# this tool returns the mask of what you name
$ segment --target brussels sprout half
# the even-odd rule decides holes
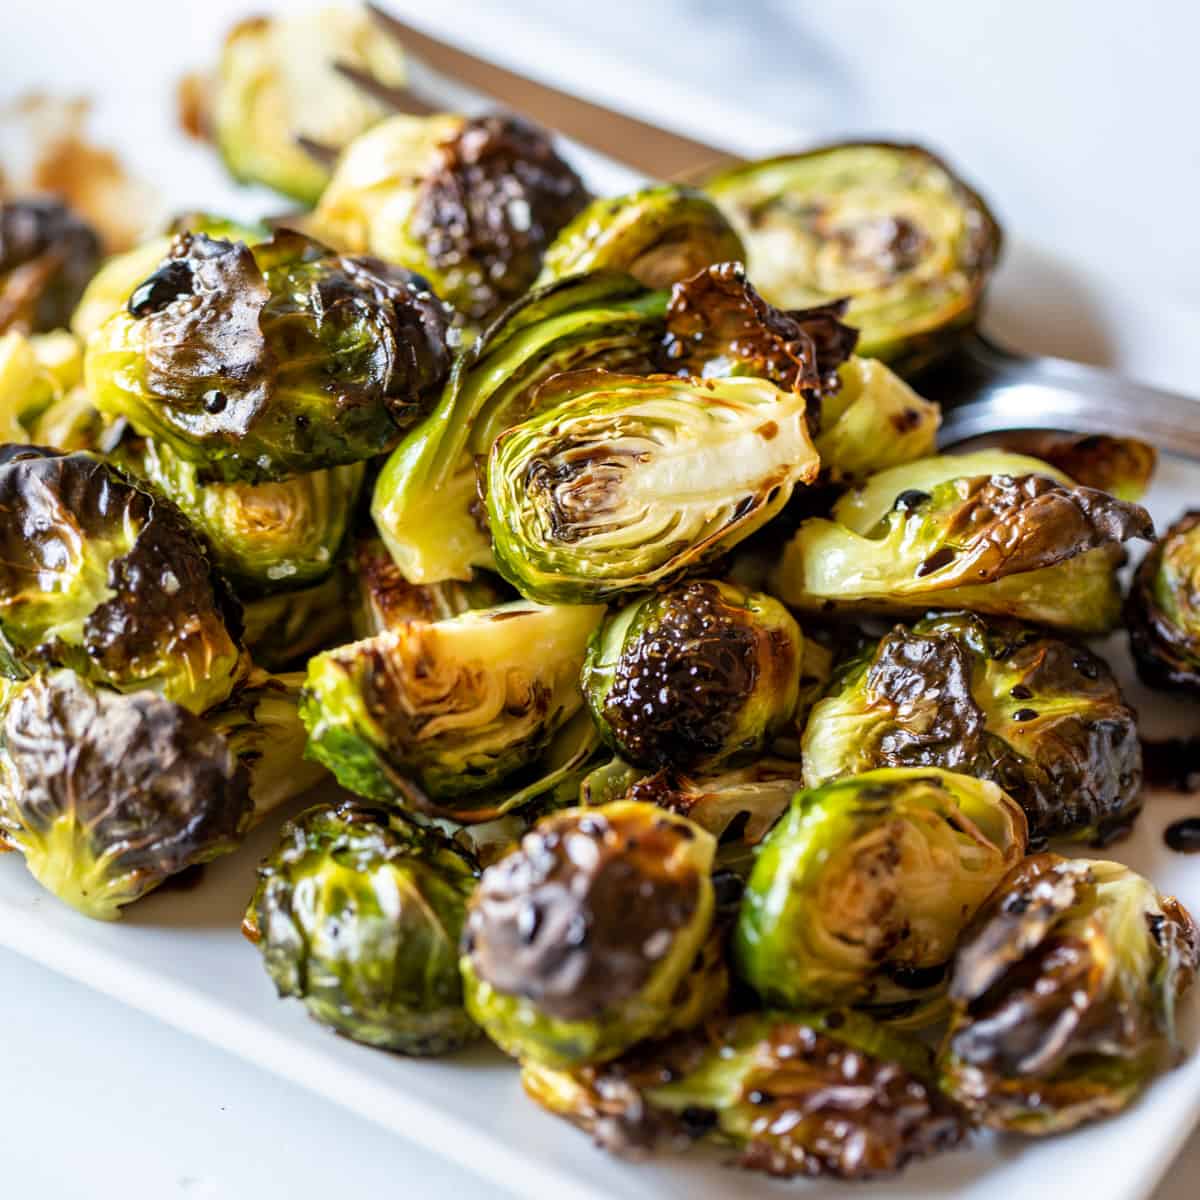
[[[728,550],[779,512],[796,486],[815,479],[820,466],[807,429],[805,397],[758,378],[687,380],[661,376],[645,378],[593,370],[566,373],[543,385],[539,395],[548,410],[502,433],[492,447],[487,467],[486,504],[498,568],[524,596],[550,603],[595,603],[626,591],[662,584]]]
[[[259,868],[259,882],[242,928],[262,953],[265,967],[281,996],[301,999],[312,1018],[357,1041],[410,1055],[437,1055],[452,1051],[479,1035],[463,1008],[457,953],[468,899],[475,886],[478,869],[468,854],[436,830],[417,827],[396,814],[355,803],[312,807],[283,826],[277,847]]]
[[[840,668],[832,688],[812,709],[802,740],[805,783],[814,788],[832,779],[887,766],[936,766],[990,780],[1004,788],[1024,808],[1035,845],[1055,836],[1094,841],[1126,830],[1141,808],[1142,758],[1135,717],[1107,664],[1084,647],[1013,622],[988,622],[969,613],[927,618],[909,628],[900,626]]]
[[[1130,644],[1140,677],[1150,686],[1200,693],[1200,509],[1185,512],[1151,548],[1142,561],[1134,577],[1126,607],[1126,623],[1130,632]]]
[[[1015,617],[1085,634],[1108,633],[1119,619],[1121,599],[1116,570],[1124,559],[1123,541],[1154,536],[1152,520],[1146,510],[1095,490],[1057,481],[1048,467],[1032,473],[956,474],[973,464],[947,456],[899,466],[867,482],[854,499],[835,507],[833,520],[814,518],[804,521],[787,547],[772,579],[772,591],[788,604],[805,611],[846,610],[917,615],[928,609],[969,609],[983,613]],[[873,526],[865,523],[866,515],[887,494],[889,506]],[[849,511],[851,526],[841,519]]]
[[[411,621],[371,638],[314,657],[309,664],[302,715],[310,734],[308,754],[327,765],[344,787],[369,798],[460,820],[471,820],[475,794],[482,809],[474,819],[485,820],[498,815],[488,790],[539,758],[557,731],[583,706],[577,683],[588,638],[603,614],[599,608],[545,607],[519,601],[430,623]]]
[[[589,197],[577,174],[556,154],[547,133],[511,115],[464,116],[441,114],[430,116],[395,115],[352,141],[343,154],[314,214],[312,231],[346,253],[369,253],[421,273],[461,316],[472,322],[484,322],[534,284],[546,246],[585,205]]]
[[[448,369],[446,310],[418,276],[375,260],[345,258],[296,233],[284,231],[253,247],[200,234],[179,235],[158,270],[135,289],[125,310],[111,316],[89,340],[86,364],[87,384],[101,413],[126,418],[139,432],[165,442],[181,458],[202,467],[207,478],[254,482],[361,461],[391,448],[401,433],[422,418]]]
[[[1027,823],[1021,808],[994,784],[934,768],[888,768],[863,774],[800,793],[761,846],[744,895],[733,944],[735,968],[766,1004],[792,1008],[850,1004],[914,1026],[937,1019],[952,955],[963,927],[1027,849]]]
[[[628,370],[650,370],[653,348],[662,334],[667,295],[648,292],[625,275],[606,273],[570,279],[534,291],[508,309],[457,361],[435,411],[405,438],[389,458],[375,486],[371,516],[405,577],[415,585],[470,578],[474,568],[493,566],[490,539],[479,509],[474,457],[487,455],[497,435],[541,409],[538,386],[557,373],[591,365]]]
[[[15,677],[44,666],[70,666],[94,681],[126,691],[149,688],[198,713],[226,699],[249,665],[240,644],[240,611],[188,523],[175,506],[131,484],[112,467],[86,454],[61,455],[30,446],[0,446],[0,561],[0,672]]]
[[[606,270],[625,271],[647,287],[660,289],[694,274],[710,264],[744,260],[745,252],[741,239],[715,204],[699,190],[676,184],[656,184],[622,196],[596,198],[562,229],[547,248],[537,284],[541,285],[581,273]]]
[[[749,272],[770,302],[785,308],[802,308],[850,296],[847,320],[861,331],[859,353],[894,363],[899,372],[908,374],[943,354],[973,322],[1000,248],[1001,231],[982,199],[936,157],[917,146],[876,143],[846,143],[736,166],[709,179],[704,187],[741,235],[747,247]]]
[[[212,86],[211,111],[204,115],[227,168],[239,182],[264,184],[309,206],[317,201],[330,176],[325,167],[299,144],[300,136],[337,149],[387,116],[391,109],[343,76],[338,69],[342,64],[366,73],[385,86],[402,87],[406,77],[404,57],[395,40],[383,37],[365,7],[323,9],[280,17],[255,17],[239,22],[227,35]]]
[[[167,443],[149,439],[127,439],[109,458],[178,506],[207,540],[215,563],[243,596],[308,586],[331,574],[365,478],[365,464],[358,463],[297,475],[284,481],[257,483],[203,483],[201,466],[180,457]]]
[[[1124,1109],[1155,1076],[1175,1064],[1182,1055],[1176,1026],[1177,1001],[1193,982],[1200,959],[1200,936],[1187,910],[1125,866],[1112,862],[1064,859],[1046,853],[1030,858],[1016,868],[976,917],[959,950],[950,986],[952,1016],[938,1060],[944,1089],[980,1123],[998,1129],[1036,1135],[1056,1133]]]
[[[797,704],[804,635],[786,609],[771,597],[716,580],[693,579],[633,602],[610,614],[592,637],[582,672],[582,688],[600,732],[613,751],[631,764],[648,769],[671,768],[683,771],[715,767],[731,758],[758,753],[791,718]]]
[[[688,988],[688,979],[712,926],[714,900],[710,874],[714,848],[712,837],[686,819],[649,804],[623,800],[602,807],[573,809],[543,818],[514,851],[486,870],[468,908],[461,964],[467,1010],[493,1041],[509,1054],[554,1068],[612,1059],[639,1041],[696,1023],[725,997],[722,987]]]
[[[967,1131],[961,1115],[935,1088],[930,1054],[923,1045],[849,1010],[762,1012],[711,1020],[699,1031],[639,1047],[614,1062],[565,1070],[524,1062],[521,1079],[528,1095],[544,1108],[588,1132],[600,1146],[617,1153],[640,1153],[662,1145],[682,1146],[700,1139],[738,1149],[737,1165],[779,1177],[820,1176],[859,1180],[895,1173],[911,1162],[960,1145]]]

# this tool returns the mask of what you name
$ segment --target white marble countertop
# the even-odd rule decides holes
[[[678,77],[714,92],[728,86],[764,114],[764,128],[794,130],[795,137],[888,134],[925,140],[949,155],[986,191],[1007,227],[1117,287],[1131,287],[1178,312],[1200,311],[1200,152],[1189,124],[1199,106],[1194,54],[1200,35],[1200,9],[1181,0],[1160,0],[1134,11],[1116,0],[1013,0],[805,3],[799,0],[687,0],[579,2],[572,0],[490,0],[517,22],[546,23],[559,36],[598,39],[648,91]],[[0,951],[0,1030],[4,1030],[0,1093],[0,1157],[4,1194],[48,1200],[126,1200],[133,1193],[164,1197],[313,1200],[381,1195],[501,1197],[471,1178],[332,1105],[7,952]],[[68,52],[80,92],[98,92],[116,71],[128,88],[139,70],[137,55],[169,41],[202,62],[231,14],[272,5],[222,0],[183,4],[138,0],[82,6],[75,0],[43,0],[8,14],[1,100],[43,83],[46,56]],[[583,80],[528,40],[490,46],[492,53],[613,102],[614,78]],[[1200,1156],[1200,1133],[1175,1165],[1154,1200],[1195,1200]],[[1068,353],[1085,345],[1069,316],[1056,324],[1044,349]],[[1105,355],[1122,361],[1117,330]]]

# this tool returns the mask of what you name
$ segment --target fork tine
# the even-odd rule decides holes
[[[336,61],[332,64],[336,71],[368,95],[379,101],[386,107],[415,116],[424,116],[436,112],[437,108],[419,97],[406,87],[385,84],[367,71],[347,62]]]

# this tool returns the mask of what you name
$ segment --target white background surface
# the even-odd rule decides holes
[[[1200,151],[1193,124],[1200,105],[1195,63],[1200,17],[1192,3],[975,2],[801,4],[796,0],[614,0],[580,5],[562,0],[494,1],[513,36],[499,43],[483,22],[462,21],[463,39],[609,101],[660,100],[674,78],[713,95],[713,111],[687,113],[695,131],[714,138],[727,114],[721,93],[764,114],[754,135],[768,151],[780,138],[875,133],[913,136],[948,152],[988,194],[1008,229],[1051,250],[1045,295],[1002,294],[993,325],[1020,331],[1027,346],[1115,363],[1153,379],[1156,341],[1200,337]],[[407,1198],[502,1195],[336,1107],[14,956],[0,951],[0,1195],[47,1200],[126,1200],[131,1195],[307,1200],[399,1193]],[[147,86],[143,55],[202,63],[238,3],[42,2],[8,10],[0,99],[69,75],[81,91],[120,93],[132,129],[156,130],[169,120],[161,88]],[[1114,327],[1095,298],[1077,309],[1062,305],[1064,262],[1088,280],[1141,297],[1139,328]],[[1200,1182],[1200,1140],[1195,1138],[1155,1200],[1196,1200]],[[176,190],[179,178],[197,179],[193,150],[180,145],[179,161],[157,160],[158,184],[173,203],[204,200]],[[588,75],[561,48],[577,35],[602,43],[615,68]],[[455,11],[454,0],[443,0],[425,13],[432,26]]]

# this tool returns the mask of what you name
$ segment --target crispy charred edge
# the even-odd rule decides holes
[[[422,182],[414,203],[412,228],[434,267],[441,272],[473,271],[469,295],[460,305],[468,319],[481,320],[493,314],[499,305],[520,295],[536,279],[547,244],[586,204],[590,197],[577,173],[556,154],[547,133],[511,115],[493,114],[466,120],[456,135],[437,148],[437,166]],[[523,202],[529,211],[528,227],[521,230],[510,216],[512,206]]]
[[[665,815],[649,823],[638,815],[615,815],[596,810],[548,817],[523,838],[519,848],[485,870],[469,906],[462,946],[477,976],[500,992],[527,997],[549,1016],[563,1020],[590,1020],[636,996],[649,980],[677,934],[691,923],[701,903],[702,880],[696,872],[667,873],[671,849],[694,835],[689,827]]]
[[[1042,1108],[1052,1130],[1119,1110],[1146,1075],[1174,1064],[1169,1006],[1191,986],[1200,962],[1200,933],[1188,911],[1172,897],[1159,897],[1159,913],[1147,912],[1146,935],[1170,966],[1168,1008],[1155,1003],[1131,1011],[1124,997],[1106,993],[1107,963],[1096,958],[1088,940],[1058,929],[1066,913],[1092,896],[1098,881],[1090,863],[1043,852],[1028,858],[1012,870],[963,933],[950,984],[952,1015],[940,1057],[954,1097],[984,1123],[1007,1128],[1011,1121],[1022,1125]],[[1073,1063],[1084,1073],[1092,1056],[1120,1057],[1133,1073],[1126,1084],[1109,1086],[1071,1077]]]
[[[1186,511],[1154,544],[1142,560],[1135,574],[1125,606],[1125,621],[1129,631],[1130,644],[1139,676],[1150,687],[1200,694],[1200,637],[1181,628],[1167,617],[1155,600],[1155,585],[1167,544],[1175,539],[1186,537],[1200,526],[1200,509]]]
[[[1157,451],[1153,446],[1134,438],[1100,434],[1081,435],[1041,430],[1013,430],[989,437],[986,444],[1041,459],[1057,468],[1079,484],[1130,500],[1139,498],[1150,485],[1157,465]]]
[[[7,802],[33,836],[47,833],[58,819],[69,817],[85,832],[93,857],[113,861],[106,871],[123,881],[121,889],[131,900],[177,872],[234,847],[245,831],[252,813],[248,770],[234,758],[227,741],[187,710],[149,691],[122,694],[92,687],[71,671],[61,670],[24,682],[6,710],[0,732],[9,768],[19,783]],[[9,827],[9,840],[18,841],[17,829]]]
[[[784,312],[766,302],[748,280],[742,263],[729,262],[713,265],[674,285],[667,308],[666,332],[659,350],[660,369],[683,376],[703,376],[707,365],[725,358],[745,364],[785,389],[817,395],[838,390],[837,368],[852,354],[859,332],[841,322],[849,301],[844,300],[808,309]],[[811,405],[810,422],[819,419],[819,405]]]
[[[102,247],[98,234],[62,201],[51,197],[30,197],[0,201],[0,333],[12,328],[35,333],[66,326],[82,292],[100,264]]]
[[[738,1150],[737,1165],[778,1177],[819,1176],[859,1180],[894,1174],[910,1162],[959,1146],[968,1129],[961,1110],[924,1079],[899,1064],[860,1050],[839,1036],[848,1016],[835,1010],[804,1017],[770,1012],[711,1018],[703,1027],[662,1041],[645,1043],[617,1061],[563,1073],[569,1081],[567,1105],[552,1073],[526,1066],[522,1082],[533,1099],[589,1133],[598,1146],[617,1154],[638,1158],[658,1148],[681,1149],[698,1140],[733,1141]],[[698,1105],[674,1111],[654,1102],[654,1089],[686,1082],[690,1074],[727,1048],[751,1056],[734,1104],[749,1111],[748,1129],[733,1133],[720,1128],[721,1111]],[[761,1026],[763,1035],[747,1047],[745,1042]]]

